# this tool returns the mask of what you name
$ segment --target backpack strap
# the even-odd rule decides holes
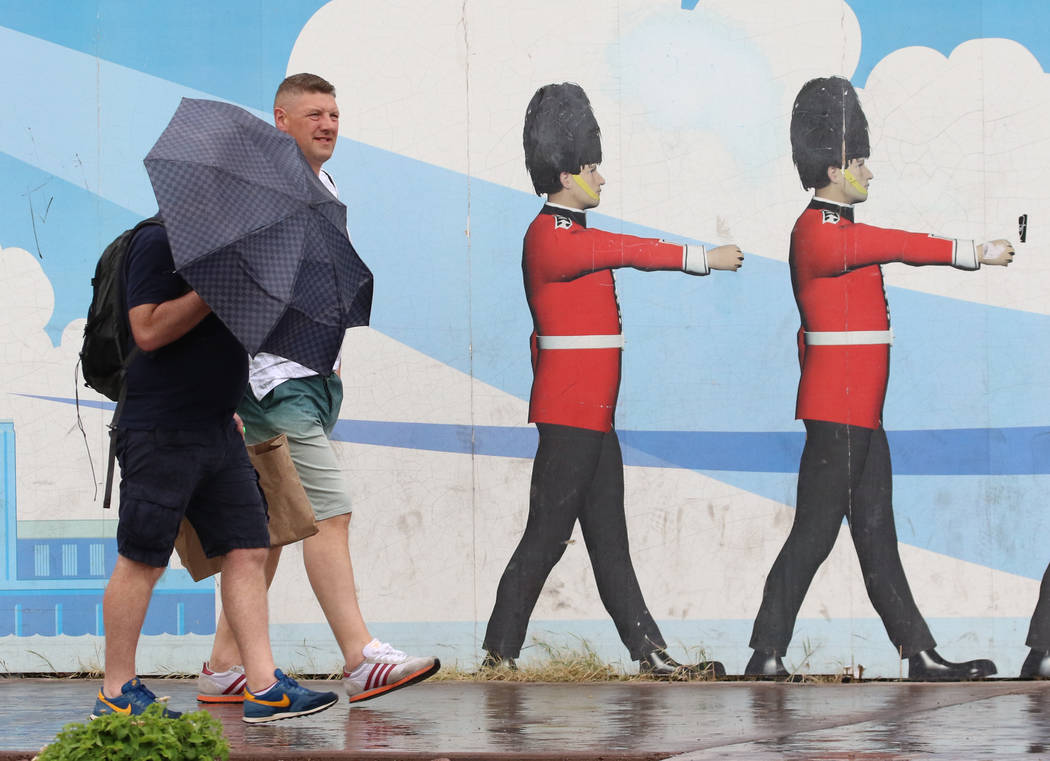
[[[102,509],[110,509],[112,500],[112,488],[115,470],[116,452],[117,424],[122,413],[126,395],[126,383],[122,388],[113,417],[109,426],[109,439],[107,472],[103,496]],[[125,369],[139,352],[139,348],[136,344],[126,357]]]
[[[122,412],[126,396],[126,382],[121,384],[121,389],[113,417],[109,425],[109,439],[107,472],[103,495],[102,509],[110,509],[112,500],[112,489],[115,471],[117,425]],[[141,351],[137,344],[134,344],[124,359],[123,364],[123,372],[125,375],[131,363]],[[159,214],[139,222],[134,229],[133,236],[142,228],[150,225],[163,224]],[[122,264],[120,276],[121,282],[121,292],[126,300],[126,262]],[[124,306],[122,313],[126,318],[127,310]]]

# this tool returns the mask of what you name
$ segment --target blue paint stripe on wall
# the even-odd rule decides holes
[[[888,431],[896,476],[951,475],[1009,475],[1050,474],[1050,426]],[[694,470],[775,473],[796,473],[804,441],[803,432],[625,431],[617,431],[623,445],[632,451],[624,453],[625,464],[652,467],[676,467]],[[332,437],[344,442],[486,456],[533,458],[537,440],[535,428],[341,419],[337,422]],[[18,395],[73,405],[75,399],[28,394]],[[113,410],[113,402],[80,401],[81,406]]]
[[[894,461],[895,514],[900,541],[974,563],[1033,578],[1040,578],[1047,562],[1044,538],[1050,531],[1050,514],[1032,496],[1050,492],[1050,427],[1025,427],[1010,429],[968,429],[889,431]],[[620,430],[625,464],[637,466],[691,469],[736,487],[789,506],[794,504],[797,467],[805,436],[800,432],[709,432]],[[450,453],[531,459],[535,453],[537,437],[533,427],[506,427],[357,420],[339,420],[332,435],[337,441]],[[36,397],[66,404],[73,400],[57,397]],[[98,405],[112,410],[112,402]],[[521,494],[523,507],[528,495]]]

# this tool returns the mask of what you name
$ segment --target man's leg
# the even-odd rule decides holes
[[[216,625],[216,631],[210,656],[206,665],[209,670],[215,672],[225,672],[235,666],[243,665],[244,661],[238,648],[237,642],[226,616],[225,603]],[[282,547],[272,547],[268,552],[264,570],[266,587],[270,588],[277,569],[281,553]],[[220,590],[220,596],[226,580],[221,574],[218,579]]]
[[[526,633],[529,619],[549,573],[561,558],[594,477],[601,451],[603,434],[597,431],[550,424],[538,424],[540,437],[532,474],[529,514],[524,534],[511,557],[498,585],[495,604],[489,620],[483,646],[492,655],[506,659],[518,658]]]
[[[757,653],[773,653],[781,658],[790,642],[799,609],[816,572],[829,554],[837,538],[842,519],[849,509],[855,481],[859,481],[861,466],[866,457],[871,431],[841,424],[806,420],[807,437],[799,468],[795,517],[790,533],[767,577],[760,609],[754,624],[750,645]]]
[[[1045,572],[1040,586],[1039,597],[1030,622],[1026,643],[1031,649],[1022,666],[1020,674],[1021,678],[1050,678],[1050,565]]]
[[[200,470],[199,463],[185,453],[200,451],[195,435],[176,431],[117,430],[116,453],[121,468],[120,501],[117,534],[118,557],[104,594],[103,608],[106,660],[103,685],[96,699],[92,717],[115,712],[139,714],[157,699],[136,677],[135,655],[153,588],[167,566],[184,510],[196,485]],[[165,709],[166,716],[177,717],[179,713]]]
[[[615,430],[603,435],[599,462],[579,515],[580,524],[593,569],[600,597],[632,659],[641,660],[654,652],[664,650],[666,644],[645,603],[630,555],[624,504],[624,481],[622,455]]]
[[[258,693],[273,684],[275,668],[269,638],[267,588],[264,568],[266,564],[268,550],[261,548],[231,550],[223,557],[221,593],[223,610],[245,668],[248,689]]]
[[[1046,653],[1050,653],[1050,566],[1048,566],[1041,581],[1039,596],[1031,621],[1026,643],[1031,648]]]
[[[105,675],[102,692],[106,697],[115,698],[121,696],[121,687],[136,676],[135,658],[138,642],[150,600],[153,588],[165,569],[143,564],[118,555],[114,569],[104,593],[103,612],[105,631]]]
[[[222,601],[240,653],[244,659],[245,675],[247,680],[242,720],[248,723],[261,723],[317,713],[331,707],[339,700],[333,692],[317,692],[303,688],[275,667],[269,637],[266,578],[264,570],[268,554],[267,548],[231,549],[224,555],[222,567]]]
[[[258,487],[257,475],[249,459],[239,432],[231,423],[217,436],[209,474],[199,485],[186,513],[197,532],[206,556],[223,558],[221,595],[228,623],[244,662],[245,680],[243,722],[261,723],[316,713],[334,705],[338,699],[333,692],[316,692],[302,687],[275,668],[269,638],[266,567],[269,554],[269,537],[266,506]]]
[[[914,600],[900,557],[892,504],[892,478],[890,454],[885,431],[880,428],[873,432],[862,476],[854,496],[853,508],[847,516],[869,598],[883,622],[891,642],[907,657],[934,647],[936,643]]]
[[[357,599],[354,576],[350,554],[348,532],[351,514],[347,513],[318,521],[318,533],[303,540],[304,563],[312,589],[323,611],[345,660],[345,671],[351,671],[364,661],[363,649],[373,639],[363,618]]]
[[[914,600],[900,559],[892,505],[892,476],[888,443],[883,428],[872,431],[871,443],[862,478],[856,490],[853,511],[849,517],[851,530],[869,596],[885,627],[889,638],[903,656],[909,659],[908,678],[914,680],[956,681],[982,678],[996,673],[996,666],[992,661],[985,659],[957,662],[947,661],[935,651],[935,641]]]
[[[315,514],[319,532],[303,541],[303,551],[308,578],[344,658],[344,686],[351,702],[367,700],[427,678],[439,669],[440,662],[434,657],[412,657],[372,638],[358,604],[348,538],[351,503],[341,464],[328,437],[336,424],[342,399],[342,387],[338,376],[315,376],[287,381],[276,388],[260,403],[247,398],[240,411],[247,427],[248,439],[253,442],[260,431],[277,431],[287,435],[290,455]]]

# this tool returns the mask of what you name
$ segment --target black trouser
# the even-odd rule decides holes
[[[615,431],[604,433],[580,428],[538,423],[540,438],[533,468],[529,514],[525,531],[501,578],[485,636],[484,649],[506,658],[518,658],[530,617],[546,579],[563,554],[577,519],[579,520],[601,599],[634,661],[666,645],[645,604],[630,557],[624,509],[624,489],[622,455]]]
[[[881,618],[892,643],[906,656],[934,647],[935,642],[914,601],[899,556],[892,506],[892,472],[887,438],[882,427],[874,430],[843,424],[805,420],[807,435],[799,470],[796,511],[792,529],[767,578],[762,603],[754,624],[750,647],[783,655],[790,641],[800,606],[815,574],[832,549],[843,517],[847,519],[871,603]]]
[[[1039,599],[1033,614],[1026,643],[1031,648],[1045,652],[1050,652],[1050,566],[1048,566],[1041,583]]]

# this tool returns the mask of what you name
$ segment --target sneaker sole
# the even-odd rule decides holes
[[[339,702],[337,697],[324,705],[301,711],[280,713],[262,717],[252,717],[242,716],[242,721],[249,724],[264,723],[314,714],[325,710],[333,706]]]
[[[421,670],[405,677],[397,682],[380,687],[349,697],[349,702],[352,703],[360,702],[379,697],[392,691],[418,683],[430,677],[440,669],[440,660],[435,658],[434,663],[431,667]]]
[[[198,702],[205,703],[213,703],[217,704],[228,703],[244,703],[244,698],[243,694],[227,695],[219,695],[199,693],[196,698]]]
[[[93,713],[89,714],[88,721],[92,721],[102,717],[103,716],[111,715],[116,712],[110,712],[106,713],[97,715]],[[179,717],[164,716],[164,718],[174,719]]]

